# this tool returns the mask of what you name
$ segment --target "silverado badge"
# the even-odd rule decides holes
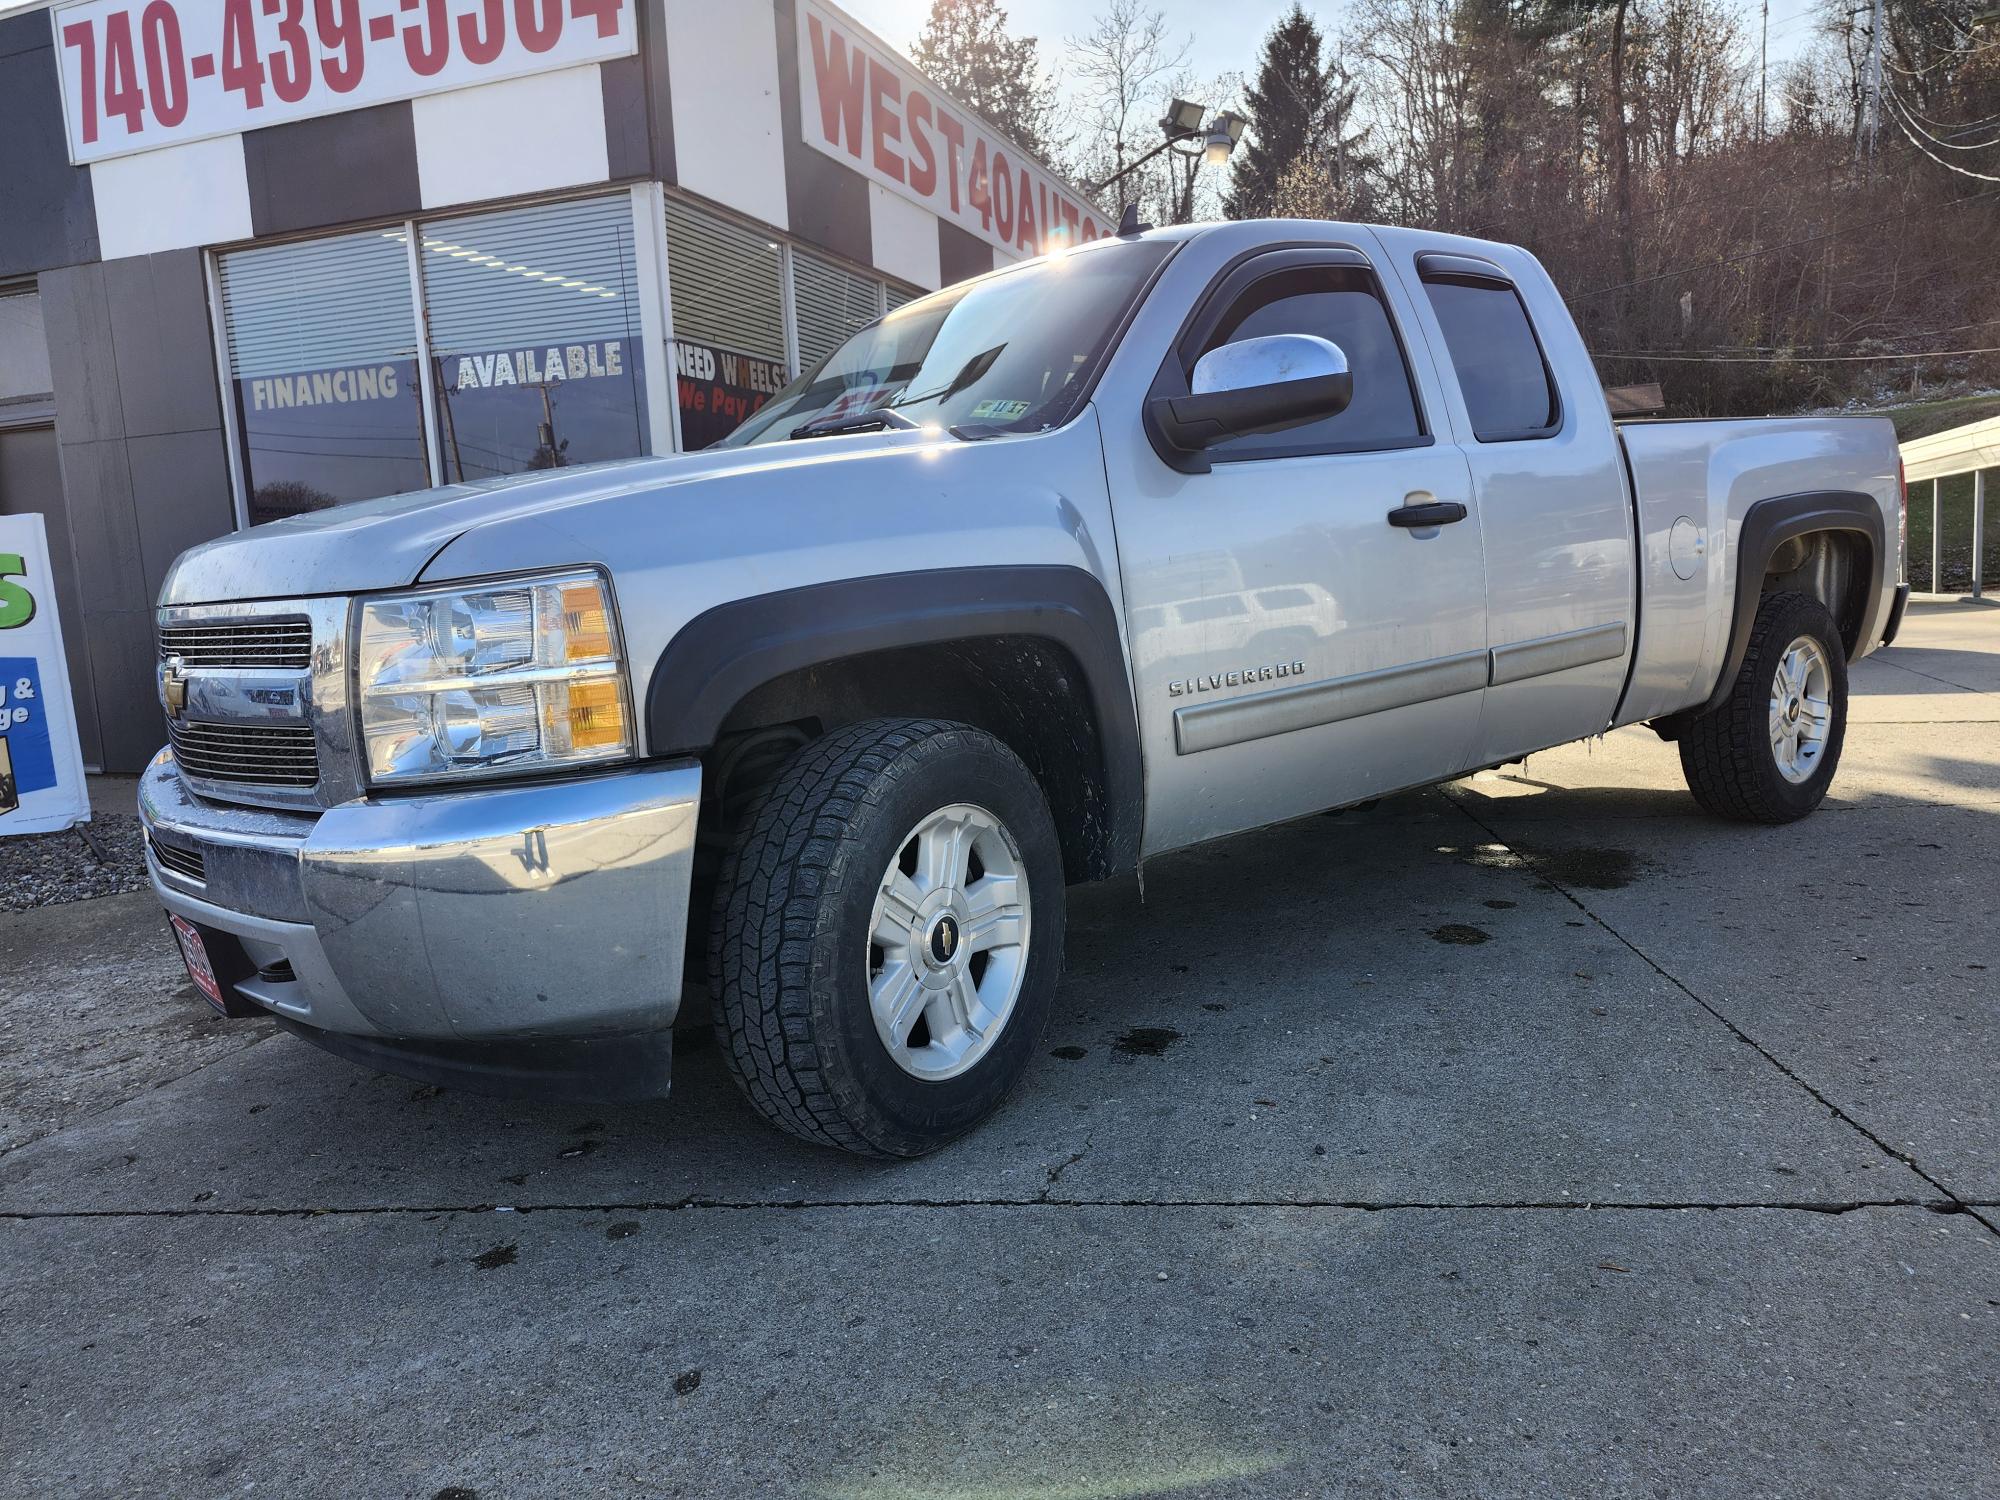
[[[1303,659],[1229,670],[1191,678],[1170,680],[1166,686],[1169,697],[1190,696],[1223,688],[1254,684],[1260,682],[1301,677],[1305,671]]]

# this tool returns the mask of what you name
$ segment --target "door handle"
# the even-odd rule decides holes
[[[1468,508],[1462,503],[1430,501],[1423,503],[1408,504],[1388,512],[1387,519],[1391,526],[1408,529],[1431,528],[1463,521],[1468,515]]]

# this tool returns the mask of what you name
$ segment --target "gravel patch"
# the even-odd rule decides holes
[[[90,824],[58,833],[0,839],[0,912],[9,912],[143,890],[148,886],[138,816],[127,813],[97,813]]]

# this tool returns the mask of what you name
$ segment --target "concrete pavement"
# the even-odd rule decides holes
[[[265,1028],[206,1022],[143,894],[0,915],[0,1493],[30,1494],[1043,1496],[1234,1495],[1965,1495],[2000,1492],[2000,936],[2000,611],[1917,606],[1900,646],[1856,668],[1854,725],[1828,807],[1791,829],[1745,830],[1701,817],[1683,790],[1674,750],[1640,729],[1359,813],[1308,820],[1153,863],[1145,880],[1073,893],[1071,969],[1047,1056],[982,1132],[927,1161],[886,1167],[811,1150],[767,1131],[735,1096],[712,1049],[684,1038],[673,1101],[642,1108],[519,1105],[368,1075]]]

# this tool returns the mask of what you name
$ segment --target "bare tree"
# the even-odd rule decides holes
[[[1632,94],[1631,110],[1639,155],[1648,167],[1670,167],[1689,155],[1721,147],[1756,114],[1748,93],[1751,78],[1749,40],[1742,18],[1720,0],[1649,0],[1639,10],[1638,76]]]
[[[1193,40],[1172,37],[1162,11],[1147,8],[1141,0],[1108,0],[1089,32],[1069,39],[1067,57],[1078,113],[1077,168],[1088,182],[1112,178],[1161,141],[1155,124],[1167,99],[1166,84],[1184,68]],[[1128,203],[1174,199],[1170,164],[1159,158],[1146,170],[1120,178],[1105,190],[1108,205],[1121,214]]]
[[[1357,0],[1343,51],[1358,63],[1358,73],[1385,146],[1384,205],[1395,218],[1450,229],[1468,228],[1468,196],[1475,140],[1473,51],[1460,33],[1460,8],[1451,0]]]

